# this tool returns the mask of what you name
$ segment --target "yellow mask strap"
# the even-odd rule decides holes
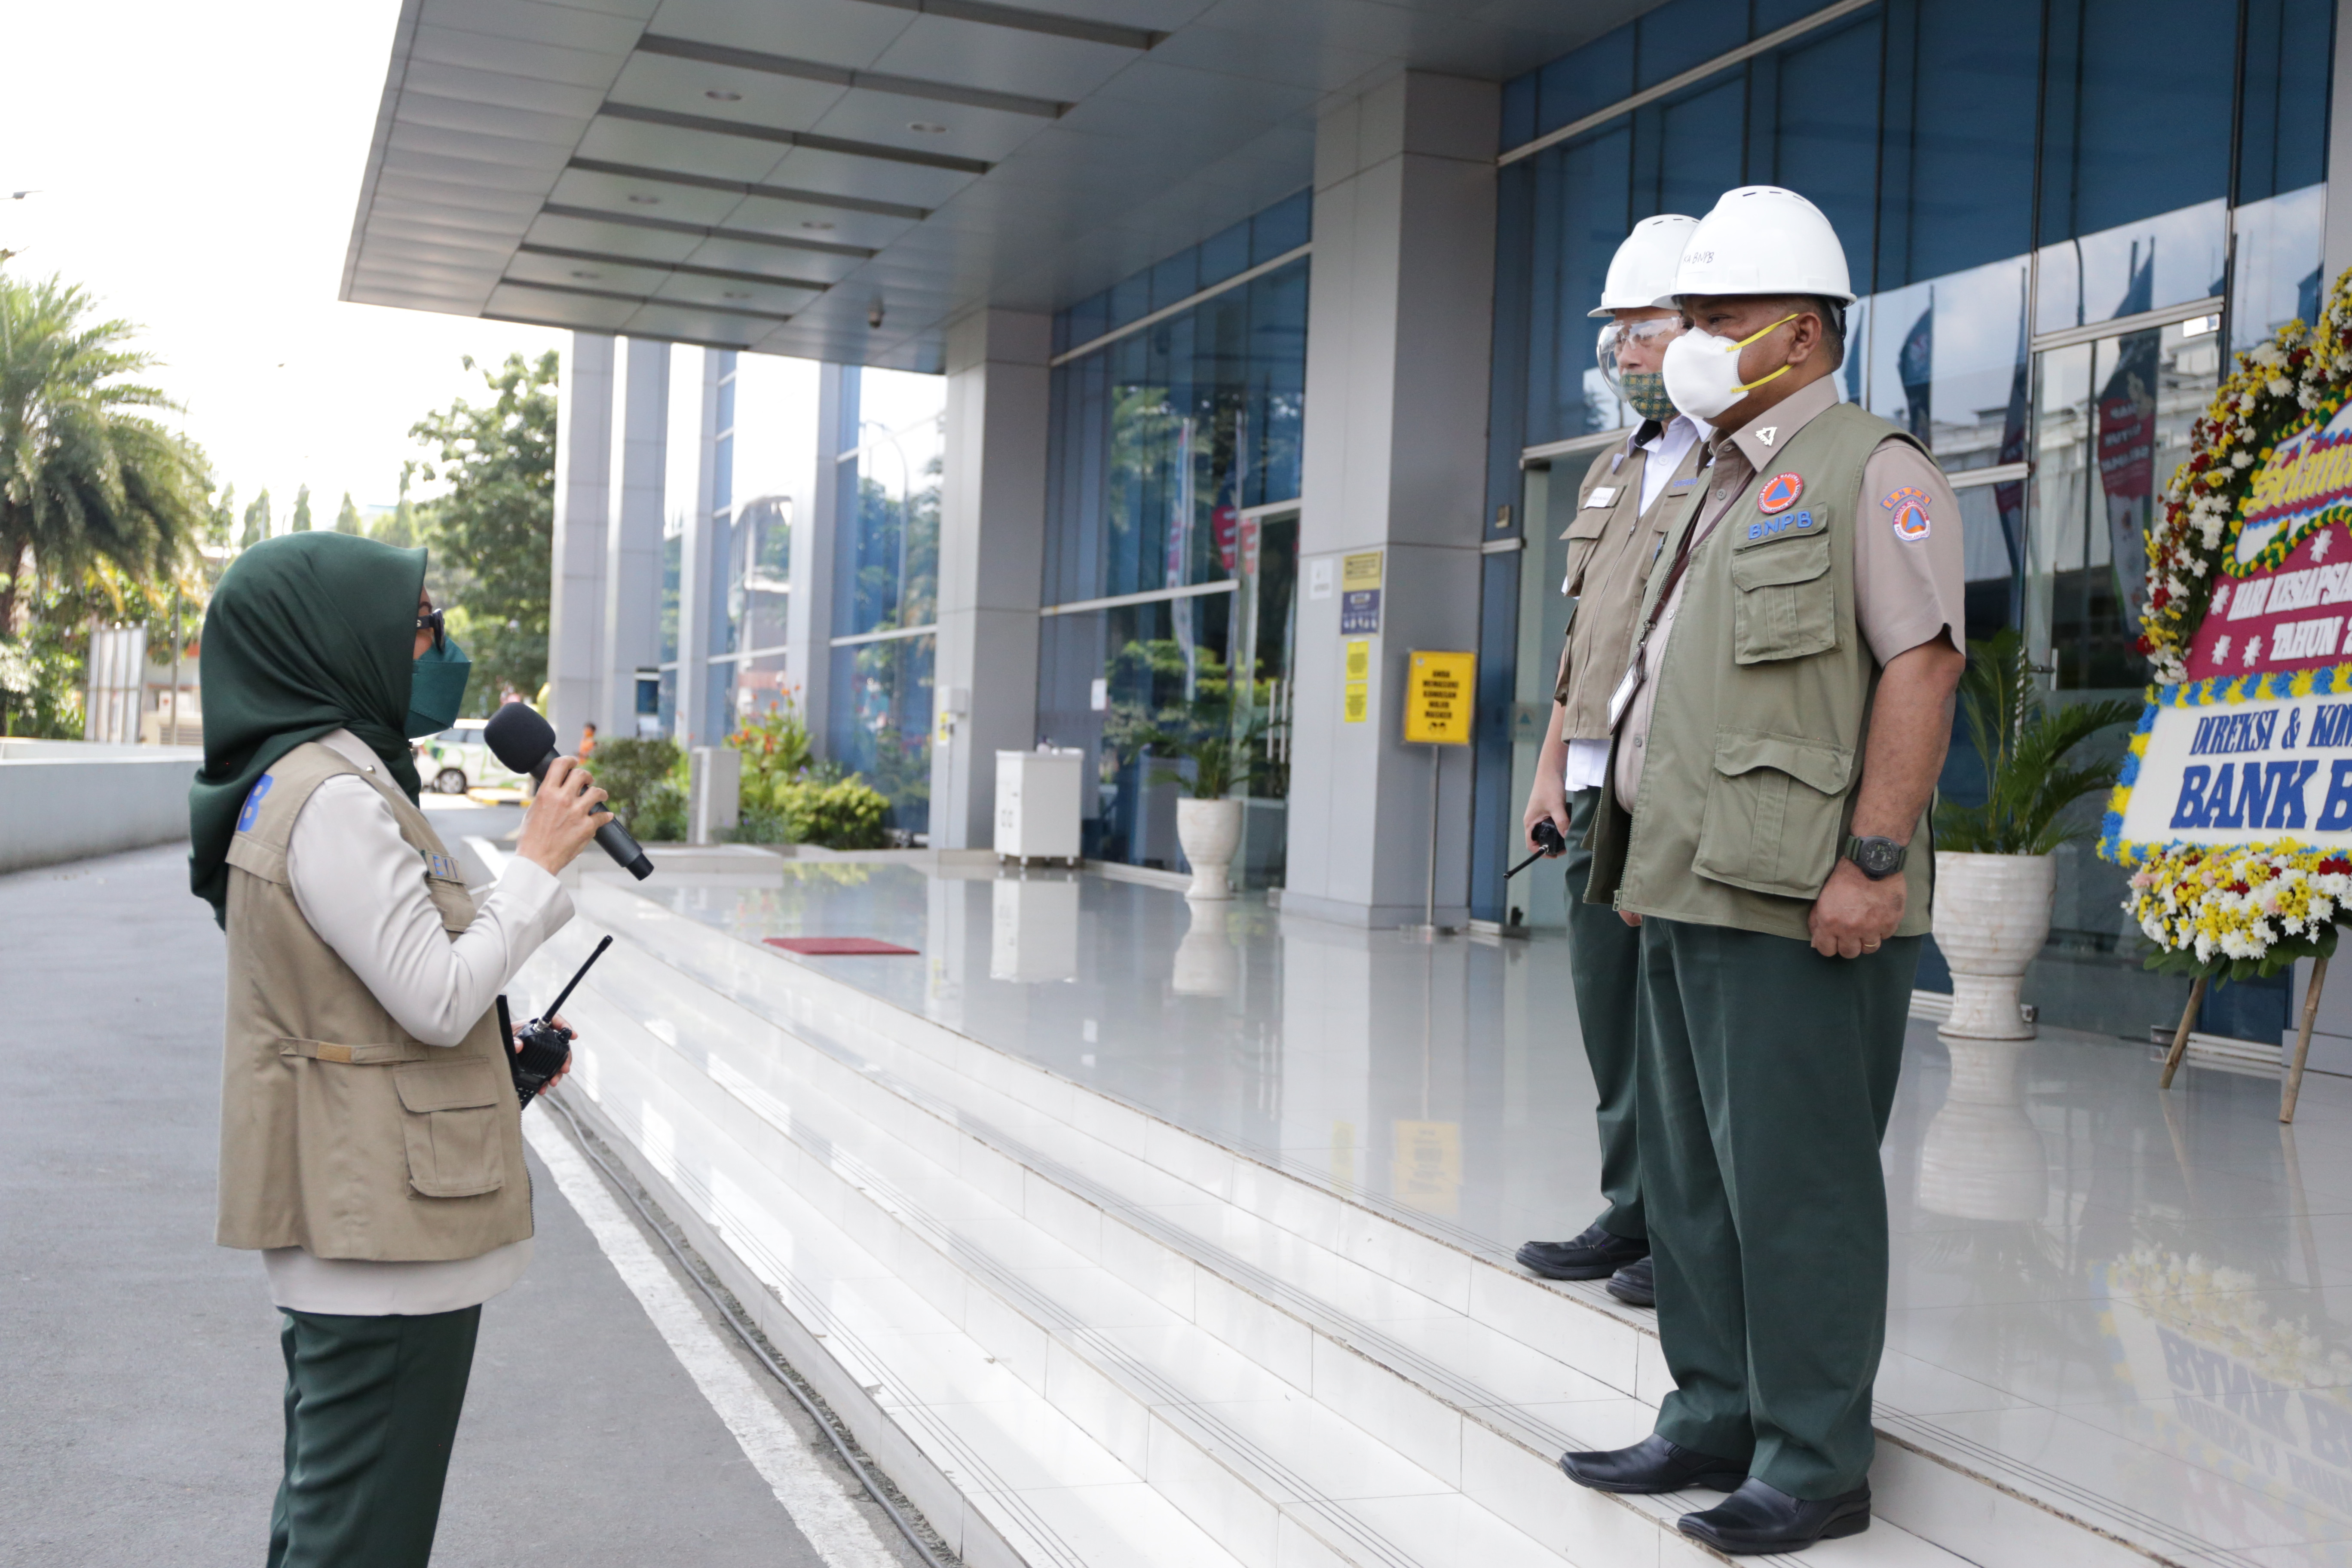
[[[1804,312],[1792,312],[1744,339],[1740,340],[1733,346],[1735,353],[1758,341],[1780,326],[1797,319]],[[1734,384],[1740,392],[1751,392],[1789,371],[1793,365],[1786,363],[1754,383]]]

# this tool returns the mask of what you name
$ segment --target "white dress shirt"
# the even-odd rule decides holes
[[[1641,479],[1639,514],[1645,517],[1691,448],[1710,433],[1708,426],[1678,413],[1646,441],[1630,443],[1646,453]],[[1601,786],[1607,780],[1611,742],[1607,739],[1570,740],[1566,741],[1565,786],[1568,793]]]
[[[543,942],[572,918],[572,901],[556,879],[534,862],[513,856],[467,931],[451,939],[428,895],[417,850],[404,838],[390,806],[367,780],[345,775],[322,783],[303,805],[289,838],[287,877],[302,915],[405,1032],[428,1046],[456,1046],[493,1005],[496,994]],[[263,1255],[276,1305],[299,1311],[344,1315],[419,1315],[478,1305],[518,1280],[531,1256],[527,1237],[472,1258],[444,1262],[385,1262],[319,1258],[298,1247],[267,1249]],[[383,765],[372,750],[346,731],[321,738],[338,755],[372,773]]]

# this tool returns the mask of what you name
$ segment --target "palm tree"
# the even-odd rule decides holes
[[[110,563],[136,583],[166,574],[202,535],[208,515],[206,460],[196,445],[138,410],[174,411],[161,390],[133,380],[157,364],[152,355],[126,347],[133,329],[122,320],[89,321],[92,302],[85,291],[59,281],[19,282],[0,272],[0,633],[13,626],[19,593],[33,581],[26,569],[52,579],[75,577],[100,561]]]

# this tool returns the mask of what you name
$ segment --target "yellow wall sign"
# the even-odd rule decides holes
[[[1454,651],[1414,651],[1411,656],[1406,691],[1404,739],[1408,743],[1467,744],[1471,742],[1473,693],[1476,654]]]
[[[1369,689],[1371,660],[1370,639],[1354,639],[1344,644],[1343,721],[1349,723],[1366,722],[1370,715]]]

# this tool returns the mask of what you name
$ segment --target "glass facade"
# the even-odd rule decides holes
[[[1601,118],[1501,170],[1490,505],[1521,508],[1526,552],[1489,561],[1486,642],[1492,705],[1507,707],[1514,722],[1483,726],[1476,842],[1512,843],[1558,649],[1555,489],[1572,487],[1594,447],[1632,421],[1595,373],[1589,309],[1614,248],[1634,221],[1661,211],[1703,215],[1725,188],[1766,182],[1799,190],[1825,210],[1843,242],[1857,294],[1840,384],[1844,395],[1919,435],[1953,477],[1961,500],[1970,636],[2019,625],[2059,698],[2138,694],[2147,672],[2133,648],[2145,530],[2230,347],[2242,347],[2316,305],[2334,6],[2315,0],[1880,0],[1626,112]],[[1819,9],[1811,0],[1676,0],[1505,87],[1504,146],[1529,143]],[[2032,985],[2050,1021],[2136,1035],[2179,1006],[2186,984],[2144,976],[2118,875],[2083,847],[2062,860],[2058,924]],[[2284,1025],[2284,984],[2225,987],[2207,1005],[2206,1027],[2269,1038]],[[1503,862],[1480,858],[1473,912],[1504,919]],[[1956,799],[1982,789],[1972,755],[1958,748],[1943,784]],[[1932,954],[1921,984],[1944,984]]]
[[[707,734],[719,737],[783,704],[790,691],[785,648],[790,627],[791,545],[795,501],[787,474],[769,472],[761,463],[761,453],[781,433],[761,428],[755,415],[767,411],[756,390],[761,360],[728,351],[719,354],[714,416],[711,546],[712,617]]]
[[[1083,820],[1087,857],[1183,870],[1174,830],[1176,799],[1222,763],[1234,774],[1229,794],[1248,801],[1240,871],[1248,886],[1279,883],[1286,829],[1287,732],[1308,261],[1283,258],[1307,243],[1311,214],[1305,191],[1058,315],[1055,325],[1038,726],[1040,742],[1086,749],[1097,786]],[[1207,296],[1139,327],[1147,316]]]
[[[908,833],[928,832],[941,473],[944,449],[944,381],[940,377],[848,367],[843,371],[837,441],[828,747],[830,757],[860,775],[891,800],[888,826]]]

